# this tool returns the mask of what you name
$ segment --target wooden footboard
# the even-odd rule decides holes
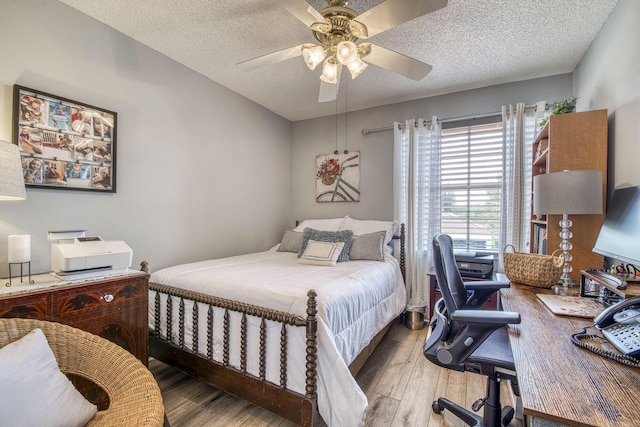
[[[156,291],[155,306],[155,313],[160,313],[161,302],[160,294],[167,295],[167,315],[165,337],[173,337],[172,318],[177,315],[179,323],[178,343],[173,343],[162,337],[160,321],[160,316],[155,316],[154,330],[150,332],[150,356],[164,362],[178,367],[189,374],[221,389],[228,393],[255,404],[303,426],[319,425],[320,418],[317,408],[317,311],[316,293],[313,289],[308,292],[306,318],[287,313],[154,283],[149,283],[150,290]],[[306,365],[305,395],[287,389],[287,325],[306,328]],[[266,380],[266,320],[281,324],[280,349],[280,384],[275,384]],[[207,324],[207,348],[203,352],[198,347],[198,304],[193,305],[192,317],[194,326],[192,343],[185,343],[184,323],[185,319],[184,304],[185,298],[208,306]],[[247,352],[247,316],[253,316],[261,319],[260,338],[259,375],[255,376],[247,372],[246,364]],[[231,366],[229,360],[230,335],[229,330],[229,312],[237,312],[242,314],[240,333],[240,370]],[[224,312],[223,363],[213,360],[213,335],[212,326],[213,307],[222,308]],[[179,303],[179,313],[173,313],[174,297]]]

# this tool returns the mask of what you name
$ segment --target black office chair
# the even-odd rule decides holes
[[[479,298],[474,289],[465,286],[457,267],[450,236],[443,234],[434,237],[433,245],[436,276],[443,297],[434,305],[434,314],[430,325],[431,329],[424,344],[423,353],[428,360],[440,366],[459,371],[468,371],[487,375],[487,396],[476,401],[472,407],[476,412],[484,406],[484,413],[482,417],[442,397],[433,402],[432,409],[437,414],[441,414],[443,410],[447,409],[469,426],[488,427],[507,426],[514,416],[514,409],[508,406],[503,409],[500,402],[500,381],[504,379],[511,380],[516,396],[518,395],[515,367],[506,329],[506,325],[520,323],[520,314],[512,312],[470,309],[482,306],[479,302],[469,302],[473,298]],[[508,282],[485,282],[485,287],[479,282],[471,287],[482,287],[480,294],[487,298],[499,289],[508,286]],[[493,292],[488,291],[493,286]]]

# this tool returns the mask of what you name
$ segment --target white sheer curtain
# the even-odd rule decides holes
[[[434,115],[430,124],[423,119],[411,119],[402,124],[398,122],[394,123],[394,220],[406,224],[406,282],[409,308],[426,306],[429,298],[429,287],[427,275],[432,264],[431,246],[433,238],[440,228],[440,148],[441,124]]]
[[[505,143],[505,160],[503,168],[503,192],[501,210],[501,220],[500,247],[501,251],[507,244],[511,244],[519,251],[528,252],[529,240],[529,223],[531,211],[532,195],[532,145],[539,131],[538,124],[545,113],[544,108],[526,109],[524,103],[519,103],[515,105],[502,106],[503,128]],[[503,271],[502,259],[498,271]]]

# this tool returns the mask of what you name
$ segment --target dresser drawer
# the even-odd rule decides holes
[[[9,318],[21,318],[44,319],[48,319],[49,296],[45,294],[42,295],[17,298],[12,298],[0,299],[0,317]]]
[[[52,313],[53,319],[74,319],[93,318],[106,315],[110,313],[114,314],[135,306],[139,306],[141,301],[147,301],[146,284],[142,281],[129,280],[120,282],[109,282],[96,286],[90,286],[65,292],[59,292],[53,296]]]

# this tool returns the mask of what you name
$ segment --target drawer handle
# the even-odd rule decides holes
[[[102,297],[108,304],[114,300],[114,296],[111,294],[107,294]]]

